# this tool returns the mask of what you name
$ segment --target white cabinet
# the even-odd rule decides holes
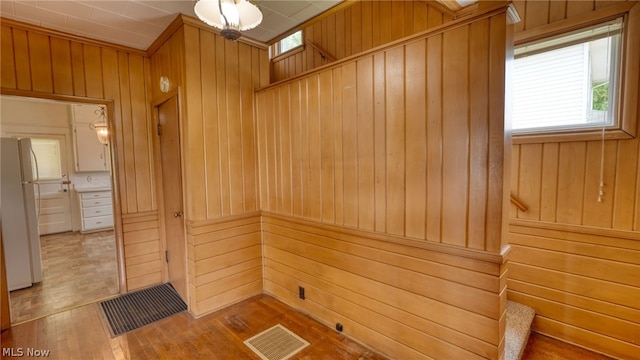
[[[113,227],[113,211],[110,191],[90,191],[88,192],[80,192],[78,197],[80,202],[81,228],[81,232],[86,232],[109,229]]]
[[[108,146],[100,143],[94,130],[90,128],[90,123],[98,117],[94,111],[100,107],[94,105],[85,104],[81,105],[73,105],[73,134],[76,172],[102,172],[110,170],[109,153]]]

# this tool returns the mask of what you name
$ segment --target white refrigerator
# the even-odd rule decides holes
[[[7,282],[9,291],[29,287],[42,280],[42,265],[35,192],[38,178],[37,173],[37,162],[31,148],[31,140],[27,138],[20,139],[10,138],[0,138],[0,208],[2,225],[2,235],[6,267]]]

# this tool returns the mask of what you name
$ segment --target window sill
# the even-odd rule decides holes
[[[279,54],[271,59],[272,62],[276,62],[295,54],[302,52],[305,48],[304,44],[298,46],[283,53]]]
[[[593,129],[551,131],[537,132],[533,131],[513,133],[512,138],[512,143],[515,144],[540,143],[561,142],[600,140],[602,137],[602,128],[591,128]],[[605,139],[633,139],[635,136],[623,129],[617,128],[609,128],[605,130]]]

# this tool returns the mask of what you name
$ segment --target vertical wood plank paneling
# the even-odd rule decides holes
[[[385,54],[381,52],[373,55],[374,61],[374,125],[375,175],[375,231],[382,232],[386,232],[386,208],[387,204],[386,191],[387,186],[386,165],[386,154],[387,150],[386,137],[386,97]]]
[[[443,196],[442,192],[443,180],[443,152],[442,138],[443,114],[442,103],[443,99],[442,88],[443,74],[442,35],[427,38],[427,57],[426,61],[427,75],[426,86],[427,98],[426,102],[427,106],[426,120],[427,124],[427,174],[428,178],[426,206],[426,239],[435,242],[440,242],[442,234],[442,208]]]
[[[633,223],[635,208],[634,203],[638,189],[636,187],[638,168],[639,141],[619,141],[618,146],[615,163],[620,165],[616,168],[613,199],[614,206],[613,211],[613,228],[624,230],[634,230]],[[608,194],[611,195],[611,190]]]
[[[30,68],[28,33],[27,31],[21,29],[13,28],[13,42],[14,46],[13,49],[17,82],[17,88],[21,90],[32,90],[32,82]]]
[[[557,1],[549,1],[549,23],[553,23],[553,22],[565,19],[566,17],[567,6],[568,0],[559,0]],[[531,1],[527,1],[527,5],[528,3]]]
[[[309,195],[311,170],[309,144],[309,93],[309,82],[314,80],[312,79],[306,78],[300,80],[300,101],[301,105],[300,122],[300,133],[301,139],[300,143],[301,155],[301,174],[302,203],[303,217],[308,218],[310,215],[310,210],[311,195]]]
[[[308,201],[306,206],[308,217],[312,219],[320,221],[322,218],[322,182],[321,170],[322,166],[321,161],[321,140],[323,136],[321,132],[320,95],[320,84],[319,75],[314,75],[308,79],[307,86],[308,97],[307,102],[308,106],[306,124],[307,122],[307,139],[309,179],[308,182],[307,197]]]
[[[129,60],[130,73],[131,109],[133,136],[133,146],[135,154],[134,159],[135,169],[150,169],[152,165],[150,159],[150,150],[151,146],[150,135],[150,126],[147,115],[148,105],[145,92],[145,82],[144,77],[145,71],[143,58],[139,56],[131,56]],[[137,211],[148,211],[152,210],[152,200],[154,190],[150,173],[136,170],[136,184],[135,193],[137,207]]]
[[[302,194],[303,190],[302,183],[303,179],[302,174],[303,170],[302,163],[302,128],[301,121],[302,117],[301,91],[301,81],[296,81],[289,85],[289,94],[291,106],[290,109],[291,122],[292,154],[292,191],[293,215],[303,217],[303,198]]]
[[[413,28],[415,32],[419,32],[427,30],[428,26],[428,13],[429,7],[426,3],[420,2],[413,2]]]
[[[561,143],[559,149],[559,168],[564,170],[559,173],[558,180],[558,204],[563,204],[557,211],[557,221],[570,224],[582,224],[583,199],[586,152],[586,142],[570,142],[568,143]]]
[[[269,177],[268,169],[269,157],[267,156],[269,146],[267,142],[266,130],[268,122],[268,115],[267,110],[269,107],[267,100],[268,93],[263,92],[255,94],[256,114],[257,134],[258,155],[260,159],[258,163],[258,168],[260,179],[260,185],[261,189],[260,194],[260,205],[262,210],[270,210],[268,199],[269,184],[271,180]]]
[[[274,182],[275,186],[275,196],[274,201],[275,211],[282,212],[283,206],[284,196],[282,195],[284,191],[283,179],[283,170],[282,155],[283,151],[282,134],[284,130],[282,124],[283,122],[281,113],[284,111],[281,105],[281,101],[283,90],[278,88],[274,95],[273,104],[274,120],[273,124],[274,130],[273,130],[274,152],[274,169],[275,178]]]
[[[103,98],[103,90],[102,86],[103,80],[102,76],[101,53],[101,47],[90,45],[84,45],[83,49],[84,71],[84,76],[86,92],[86,97]],[[132,71],[129,73],[134,76],[137,75]],[[133,91],[131,95],[137,95]],[[142,93],[144,96],[144,89]]]
[[[584,14],[593,11],[595,8],[595,0],[571,1],[567,0],[566,14],[567,18],[568,18]]]
[[[86,96],[85,73],[84,53],[84,49],[82,44],[75,42],[71,42],[71,57],[73,73],[73,77],[74,95],[79,96]],[[126,84],[121,83],[121,87]],[[127,91],[127,95],[129,94]]]
[[[363,48],[362,41],[364,31],[362,21],[362,2],[356,2],[350,8],[351,22],[351,54],[355,54],[361,52]]]
[[[5,26],[1,26],[0,61],[0,82],[2,87],[9,88],[17,88],[16,73],[16,66],[14,56],[14,48],[12,30],[10,27]]]
[[[405,1],[384,1],[356,1],[328,16],[320,18],[302,29],[305,39],[312,42],[326,51],[336,59],[341,59],[398,39],[418,33],[454,19],[453,15],[444,15],[441,5],[435,5],[431,3],[417,0]],[[273,70],[272,81],[277,81],[291,77],[325,64],[329,61],[322,59],[319,52],[308,45],[303,51],[290,54],[282,54],[270,63]]]
[[[53,82],[51,56],[51,49],[48,36],[39,33],[29,32],[28,35],[29,50],[30,66],[30,71],[32,79],[33,90],[38,92],[53,93]]]
[[[216,41],[224,41],[213,33],[205,32],[201,32],[200,37],[200,49],[201,61],[203,65],[201,69],[202,85],[202,117],[209,120],[204,123],[204,131],[203,135],[204,139],[205,165],[206,191],[207,205],[206,203],[207,218],[216,218],[220,217],[222,213],[220,164],[221,160],[219,145],[219,120],[217,116],[218,110],[218,103],[215,98],[211,100],[211,94],[217,94],[217,73],[216,52]]]
[[[405,236],[424,239],[426,228],[426,213],[427,165],[427,143],[426,139],[427,131],[425,99],[426,89],[426,40],[420,40],[406,46],[406,67],[405,78],[406,108],[411,109],[406,115],[406,213]]]
[[[542,1],[526,1],[526,20],[524,25],[525,29],[528,29],[547,24],[549,17],[549,10],[550,2],[554,1],[544,0]]]
[[[276,154],[277,144],[275,138],[276,124],[277,122],[275,101],[273,94],[269,93],[267,96],[266,104],[270,117],[268,117],[265,126],[265,143],[267,146],[265,156],[266,156],[268,185],[266,201],[266,209],[277,211],[277,190],[279,186],[278,182],[277,165],[277,152]]]
[[[346,50],[345,37],[341,36],[337,36],[337,34],[344,34],[345,24],[345,12],[337,12],[335,15],[336,37],[335,40],[335,55],[337,59],[346,57]],[[304,29],[305,37],[308,30]],[[308,67],[304,70],[309,70],[310,68]]]
[[[385,51],[386,97],[386,177],[387,181],[386,196],[386,210],[387,232],[391,234],[404,235],[405,217],[405,156],[405,99],[404,95],[405,63],[404,47],[399,47]],[[393,11],[399,11],[393,7]]]
[[[344,214],[344,225],[348,227],[357,227],[358,221],[358,205],[357,148],[357,120],[357,112],[353,104],[357,104],[356,77],[357,70],[355,63],[349,63],[342,67],[342,103],[343,107],[342,112],[342,125],[343,133],[342,152],[343,156],[344,202],[343,208]]]
[[[404,12],[405,2],[403,1],[391,1],[391,11],[390,15],[392,27],[391,28],[391,41],[396,40],[402,38],[404,35],[404,26],[405,18],[404,20],[405,10]]]
[[[333,82],[332,86],[333,102],[333,133],[334,155],[333,161],[334,167],[334,204],[335,216],[334,223],[341,225],[344,223],[344,179],[343,142],[343,100],[342,68],[336,68],[332,70],[332,78]]]
[[[375,221],[374,217],[375,213],[375,187],[374,164],[375,160],[374,151],[374,110],[373,101],[374,91],[373,58],[368,56],[356,62],[357,78],[357,138],[355,139],[357,144],[357,156],[358,160],[357,167],[358,191],[358,227],[364,229],[373,230]]]
[[[228,112],[226,104],[226,91],[216,91],[219,89],[225,89],[226,81],[226,64],[227,58],[225,41],[219,38],[215,42],[215,52],[216,58],[215,62],[216,68],[216,90],[215,95],[217,103],[218,137],[218,142],[220,161],[220,168],[219,173],[221,186],[219,191],[221,200],[221,212],[224,217],[231,213],[231,206],[229,200],[229,165],[230,153],[228,141]]]
[[[132,103],[130,84],[129,55],[121,52],[118,59],[120,82],[120,86],[122,113],[122,142],[120,146],[125,154],[135,154],[134,140],[127,134],[133,134]],[[135,175],[136,171],[134,158],[126,157],[123,162],[125,178],[124,191],[127,194],[125,203],[123,200],[123,213],[137,213],[136,180],[137,180]]]
[[[380,16],[379,18],[380,40],[379,44],[384,44],[392,41],[392,22],[391,13],[392,15],[391,2],[389,1],[381,1],[379,4],[379,12]]]
[[[521,181],[518,186],[518,199],[526,204],[528,209],[519,216],[521,218],[536,220],[540,220],[540,210],[539,205],[542,194],[541,183],[543,167],[542,166],[543,148],[542,144],[524,144],[520,146],[520,162],[527,166],[520,166],[519,171],[518,179],[522,180],[526,179],[526,181]]]
[[[70,44],[68,40],[52,37],[50,38],[51,48],[52,69],[53,85],[54,85],[53,92],[57,94],[69,95],[73,95],[73,81]],[[105,68],[112,69],[117,69],[117,54],[115,65],[105,66]],[[111,81],[117,80],[117,72],[114,79],[105,79],[105,83]],[[105,98],[114,98],[108,96],[105,92]]]
[[[361,18],[362,17],[361,23],[362,41],[362,49],[371,49],[373,46],[373,30],[374,26],[377,26],[377,23],[373,23],[373,1],[362,2]]]
[[[460,46],[460,44],[468,44],[469,36],[468,27],[461,27],[444,34],[443,45],[443,85],[442,89],[443,103],[443,123],[442,127],[443,165],[442,170],[444,181],[442,185],[443,200],[442,211],[442,241],[449,244],[461,246],[466,246],[468,219],[467,215],[469,174],[468,164],[469,128],[468,111],[469,113],[468,74],[469,57],[467,46]]]
[[[584,183],[584,193],[583,224],[587,226],[593,226],[611,228],[613,221],[614,190],[616,165],[617,141],[607,141],[603,144],[599,141],[589,141],[587,144],[587,155]],[[600,202],[598,202],[600,179],[601,159],[603,162],[603,195]],[[602,153],[602,146],[604,146],[604,153]]]
[[[321,140],[320,138],[321,164],[321,196],[322,211],[321,218],[323,222],[333,223],[335,218],[335,193],[334,189],[335,183],[335,178],[334,171],[335,167],[334,160],[334,142],[335,134],[333,121],[325,119],[333,114],[333,94],[332,71],[328,70],[320,73],[319,84],[320,94],[319,105],[320,109],[319,114],[320,128]]]
[[[481,179],[481,181],[469,181],[469,212],[468,235],[468,247],[483,250],[485,245],[485,235],[487,216],[487,201],[488,191],[487,186],[488,176],[487,165],[489,161],[488,157],[489,147],[489,125],[488,98],[482,95],[489,91],[489,49],[486,42],[489,37],[490,25],[487,19],[470,24],[469,72],[469,83],[470,87],[469,98],[470,102],[469,107],[470,120],[469,131],[469,150],[472,155],[469,160],[469,173],[470,179]]]
[[[243,198],[243,181],[237,181],[243,179],[242,159],[243,155],[243,151],[237,151],[242,148],[242,130],[240,104],[239,61],[239,48],[240,44],[237,42],[225,41],[226,63],[226,88],[225,88],[228,123],[229,159],[229,191],[230,215],[236,215],[244,213]]]
[[[290,105],[289,97],[290,91],[289,85],[280,89],[278,106],[280,113],[279,119],[280,141],[281,150],[279,160],[282,165],[280,170],[281,186],[281,212],[285,214],[292,214],[292,177],[291,150],[292,146],[291,135],[291,118],[289,113]]]
[[[558,143],[549,143],[543,144],[542,155],[542,169],[540,203],[540,220],[543,221],[555,222],[556,218],[558,186],[557,182],[559,170],[558,164],[559,158],[559,147]]]
[[[505,109],[509,109],[506,101],[507,88],[506,83],[510,80],[507,71],[507,63],[511,61],[510,56],[512,52],[513,41],[509,26],[504,30],[504,24],[511,22],[506,13],[500,13],[490,18],[489,53],[489,64],[490,94],[502,94],[498,96],[489,95],[489,130],[488,179],[487,213],[485,251],[500,253],[508,241],[506,237],[507,230],[506,225],[507,216],[505,212],[509,202],[506,198],[509,194],[509,190],[505,180],[510,172],[511,160],[511,155],[508,149],[511,145],[511,133],[510,124],[504,124],[511,121],[510,114],[505,118]],[[506,55],[507,61],[503,61]]]

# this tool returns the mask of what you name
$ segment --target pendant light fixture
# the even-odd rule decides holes
[[[197,17],[205,23],[221,30],[222,36],[230,40],[236,40],[241,36],[240,32],[254,28],[260,24],[263,17],[259,8],[247,0],[197,0],[194,7],[194,11]]]
[[[108,145],[108,126],[106,116],[106,106],[100,106],[95,112],[99,117],[95,120],[90,123],[89,128],[96,131],[96,134],[101,144]]]

